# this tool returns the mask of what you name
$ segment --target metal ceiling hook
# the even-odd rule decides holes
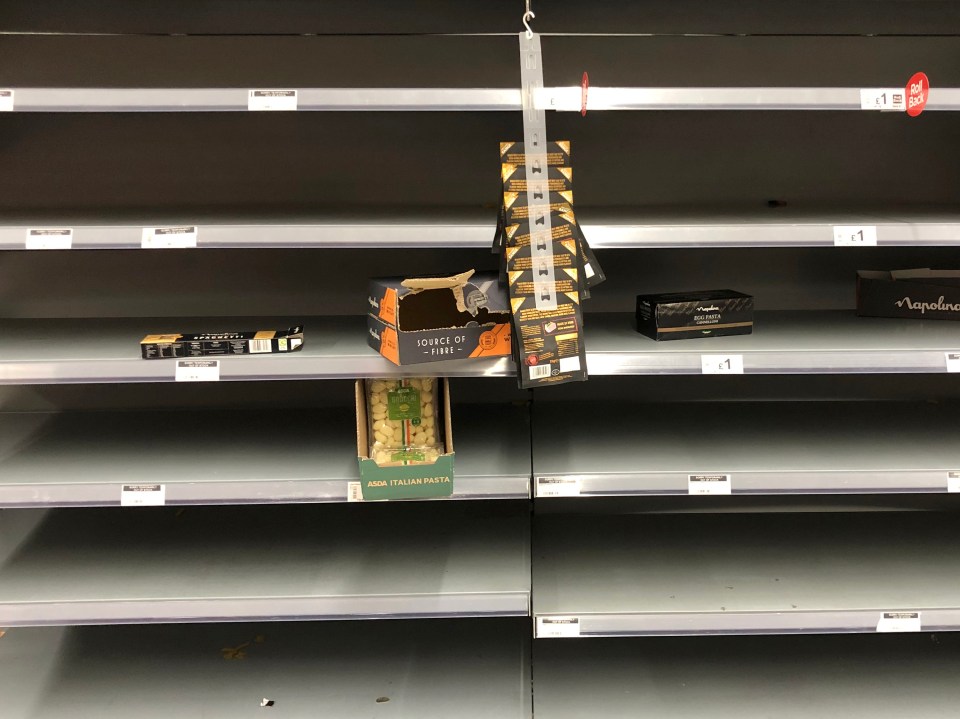
[[[528,22],[536,17],[535,13],[531,9],[531,0],[526,0],[525,4],[526,10],[522,18],[522,22],[526,30],[526,35],[527,39],[531,39],[533,36],[533,30]]]

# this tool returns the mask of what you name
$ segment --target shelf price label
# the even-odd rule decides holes
[[[198,382],[219,381],[220,377],[220,360],[177,360],[175,375],[175,381],[182,382]]]
[[[122,485],[120,501],[121,506],[165,506],[165,485],[161,484],[137,484],[135,485]]]
[[[947,481],[947,489],[948,493],[960,493],[960,471],[948,472]]]
[[[580,483],[579,479],[570,477],[562,477],[540,476],[536,478],[535,492],[535,496],[539,498],[550,497],[567,497],[580,496]]]
[[[555,616],[551,617],[536,617],[536,638],[555,638],[580,637],[580,621],[579,617],[569,616]]]
[[[695,475],[688,475],[688,493],[691,495],[728,495],[732,494],[732,482],[731,475],[727,474],[697,474]]]
[[[833,226],[834,246],[877,246],[877,226]]]
[[[296,111],[298,107],[298,90],[248,90],[248,111]]]
[[[68,250],[72,248],[73,229],[59,228],[57,229],[28,229],[26,234],[25,247],[28,250]]]
[[[141,242],[141,247],[145,249],[191,248],[197,247],[197,236],[198,232],[196,226],[180,226],[178,227],[153,227],[143,228]]]
[[[951,373],[960,372],[960,352],[946,352],[945,354],[946,372]]]
[[[894,111],[903,112],[907,109],[905,88],[869,88],[860,90],[861,110],[884,111]]]
[[[15,98],[14,90],[10,89],[0,89],[0,112],[12,112],[14,109],[14,96]]]
[[[877,632],[886,633],[913,632],[921,632],[921,616],[920,612],[883,612],[880,617],[877,626]]]
[[[347,484],[347,502],[361,502],[365,501],[362,492],[361,482],[357,481],[349,481]]]
[[[744,374],[743,355],[719,355],[711,354],[709,355],[701,355],[702,374]]]

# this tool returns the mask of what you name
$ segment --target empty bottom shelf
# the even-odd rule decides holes
[[[0,639],[0,690],[3,719],[208,719],[254,717],[366,719],[383,717],[413,719],[488,718],[519,719],[530,717],[529,672],[529,619],[431,620],[427,621],[230,624],[13,629]]]
[[[538,640],[534,646],[534,709],[537,719],[634,719],[641,716],[659,719],[807,719],[814,717],[857,719],[932,719],[956,717],[960,700],[960,684],[955,680],[960,669],[960,637],[949,634],[929,635],[855,635],[805,636],[594,639],[580,641]]]

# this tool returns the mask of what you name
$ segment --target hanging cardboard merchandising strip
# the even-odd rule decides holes
[[[501,143],[501,154],[505,146],[510,148],[510,154],[501,156],[501,174],[504,187],[499,223],[504,226],[529,218],[531,196],[528,190],[522,143]],[[563,214],[573,215],[574,194],[572,187],[573,169],[568,165],[550,165],[547,170],[549,195],[547,199],[552,215]],[[606,278],[577,221],[573,219],[576,229],[585,275],[585,289],[602,283]],[[568,140],[549,144],[560,149],[555,153],[548,153],[548,159],[554,156],[570,161],[571,144]],[[512,162],[503,162],[504,157],[508,157]],[[582,299],[590,297],[587,291]]]

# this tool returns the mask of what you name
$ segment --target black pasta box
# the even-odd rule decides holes
[[[227,355],[281,353],[297,351],[303,347],[303,327],[297,326],[282,330],[261,330],[254,332],[222,332],[193,334],[179,333],[153,334],[145,336],[140,342],[142,359],[153,359]]]
[[[637,331],[657,341],[751,334],[753,327],[754,300],[752,296],[731,290],[719,290],[646,295],[638,295],[636,315]]]
[[[861,316],[918,319],[960,320],[960,271],[921,269],[892,271],[857,271],[857,314]]]

